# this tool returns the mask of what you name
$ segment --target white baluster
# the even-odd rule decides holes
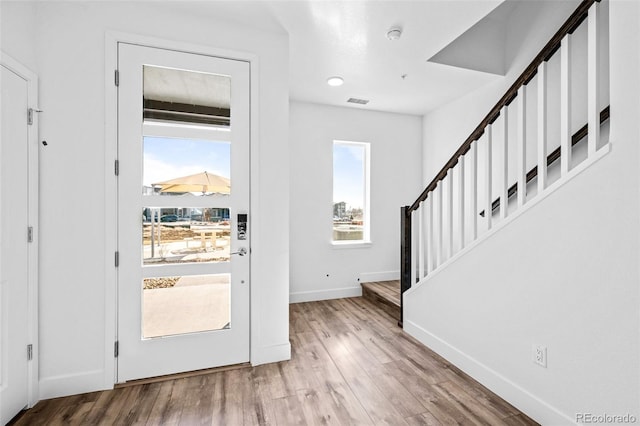
[[[485,165],[485,194],[484,207],[485,219],[487,230],[490,230],[492,226],[492,174],[493,170],[492,163],[492,142],[493,137],[491,124],[488,124],[485,130],[486,137],[485,148],[485,158],[486,156]]]
[[[433,271],[434,267],[433,263],[435,258],[434,253],[433,234],[434,234],[433,201],[434,193],[430,192],[426,200],[427,216],[427,251],[427,274],[429,274]]]
[[[418,230],[417,234],[418,240],[417,244],[418,248],[418,279],[422,279],[425,275],[425,246],[424,242],[425,238],[424,231],[425,230],[424,221],[425,203],[424,201],[419,204],[419,206],[416,212],[418,220]]]
[[[543,61],[538,67],[538,74],[537,81],[538,85],[537,124],[538,148],[537,175],[538,194],[542,194],[547,185],[547,62]]]
[[[458,174],[458,186],[457,190],[458,202],[459,209],[458,210],[457,225],[458,229],[459,249],[460,251],[464,248],[465,244],[465,178],[465,155],[463,155],[459,158],[457,167],[459,171]]]
[[[501,111],[501,115],[503,119],[503,125],[502,129],[503,137],[503,147],[501,159],[502,162],[501,167],[501,187],[500,210],[500,215],[501,219],[505,219],[508,214],[508,191],[509,187],[508,176],[508,106],[504,106]]]
[[[478,219],[477,200],[478,186],[478,175],[477,146],[477,141],[475,141],[470,145],[469,155],[471,171],[470,205],[471,217],[471,240],[474,241],[477,239]]]
[[[439,181],[435,191],[437,195],[436,200],[437,219],[436,226],[437,235],[436,246],[436,269],[440,266],[443,261],[443,205],[443,182]]]
[[[447,258],[451,258],[454,252],[453,247],[453,232],[454,228],[453,215],[453,169],[449,169],[447,173],[446,182],[447,191],[446,202],[447,232],[446,236],[447,250]]]
[[[417,276],[417,263],[416,261],[419,255],[417,248],[417,242],[419,234],[417,231],[418,228],[416,220],[417,218],[416,209],[411,212],[411,247],[411,279],[410,283],[412,286],[415,285]]]
[[[571,34],[567,34],[562,40],[560,49],[561,59],[560,88],[560,128],[561,164],[561,176],[563,177],[568,173],[570,169],[572,153],[571,128],[571,47],[572,44]]]
[[[587,69],[588,79],[588,88],[587,92],[588,102],[588,156],[595,154],[600,136],[600,121],[599,70],[599,59],[600,55],[598,46],[599,32],[599,25],[598,21],[600,13],[600,2],[596,1],[590,8],[588,14],[588,55],[588,65]]]
[[[518,208],[522,207],[526,201],[526,86],[522,85],[518,91],[517,102],[517,154],[517,196]]]

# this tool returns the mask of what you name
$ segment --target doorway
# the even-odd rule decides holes
[[[1,118],[0,175],[0,424],[5,424],[20,411],[34,403],[34,397],[37,393],[37,263],[38,161],[37,130],[37,77],[30,71],[3,53],[0,57],[0,114]]]
[[[117,382],[240,363],[249,361],[250,232],[249,187],[249,62],[124,43],[118,43],[118,250],[116,256],[118,283],[118,317]]]

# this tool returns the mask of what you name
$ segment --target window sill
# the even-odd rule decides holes
[[[371,241],[347,241],[343,242],[337,241],[332,241],[331,244],[333,249],[352,249],[369,248],[373,245]]]

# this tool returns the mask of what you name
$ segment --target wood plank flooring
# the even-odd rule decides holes
[[[216,372],[209,374],[125,387],[116,389],[42,401],[18,419],[16,425],[269,425],[448,425],[452,424],[477,425],[535,425],[532,420],[425,347],[398,328],[394,319],[365,298],[351,298],[290,305],[290,336],[292,347],[292,361]]]

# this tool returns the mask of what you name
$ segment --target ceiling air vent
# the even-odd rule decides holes
[[[350,98],[346,101],[349,103],[351,103],[365,105],[369,103],[369,100],[360,99],[356,98]]]

